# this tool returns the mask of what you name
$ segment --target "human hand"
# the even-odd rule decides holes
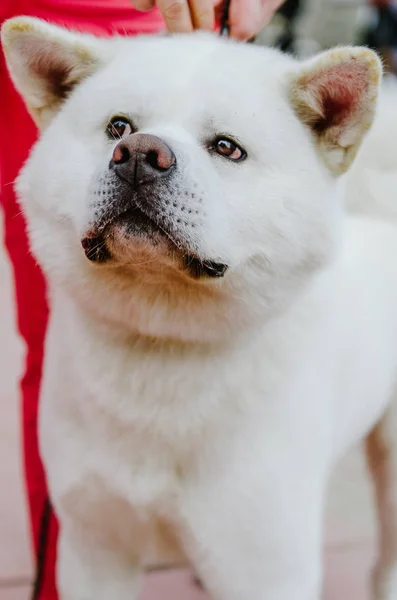
[[[216,13],[222,8],[222,0],[131,0],[137,10],[146,11],[157,5],[163,16],[167,29],[171,32],[179,33],[190,32],[196,29],[214,30]],[[261,31],[277,9],[283,4],[284,0],[230,0],[229,19],[230,35],[241,40],[246,40],[251,38]]]

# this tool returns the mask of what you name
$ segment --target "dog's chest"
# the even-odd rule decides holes
[[[58,381],[68,381],[67,396],[54,406],[54,378],[46,393],[49,398],[48,431],[57,420],[58,446],[71,445],[64,452],[76,454],[69,473],[69,488],[94,490],[94,495],[103,498],[105,488],[108,494],[124,498],[138,510],[153,512],[167,512],[167,506],[177,506],[180,489],[186,485],[186,472],[193,476],[204,449],[216,451],[213,444],[222,444],[222,423],[232,423],[239,414],[241,401],[245,402],[255,384],[255,373],[261,372],[251,359],[239,360],[230,352],[226,357],[219,353],[209,356],[205,353],[188,354],[177,349],[171,352],[163,352],[138,346],[127,348],[118,344],[101,346],[86,338],[72,353],[68,352],[66,343],[61,351],[67,355],[56,357],[56,369],[52,368],[49,354],[47,373],[63,372],[56,377]],[[73,429],[73,445],[64,429]],[[101,488],[100,494],[95,493],[96,488]]]

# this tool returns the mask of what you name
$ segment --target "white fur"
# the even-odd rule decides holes
[[[322,580],[321,551],[324,498],[328,477],[339,455],[378,425],[368,445],[370,458],[384,441],[380,494],[386,489],[381,518],[386,520],[373,600],[397,600],[397,518],[396,437],[386,416],[396,398],[397,366],[397,226],[370,215],[347,216],[342,209],[345,177],[333,176],[321,160],[310,130],[299,121],[289,102],[288,87],[301,65],[277,52],[219,41],[210,35],[189,37],[103,41],[103,67],[80,84],[48,125],[19,178],[18,191],[28,218],[32,247],[49,279],[51,307],[40,415],[40,441],[52,498],[61,523],[58,582],[62,600],[130,600],[138,597],[140,568],[147,563],[190,561],[215,600],[320,600]],[[160,249],[147,244],[119,246],[119,266],[91,265],[81,249],[80,239],[92,219],[92,186],[106,170],[114,146],[103,134],[107,119],[119,112],[130,112],[141,130],[168,140],[183,167],[174,197],[185,198],[195,189],[196,197],[185,202],[199,212],[194,235],[181,231],[200,254],[226,263],[231,267],[223,280],[196,282],[183,275]],[[237,136],[248,150],[248,161],[235,165],[207,153],[202,142],[219,131]],[[366,167],[364,150],[347,178],[356,212],[361,212],[358,191]],[[375,175],[364,205],[396,201],[387,185],[378,199]],[[379,144],[376,159],[387,160],[385,147]],[[396,114],[387,124],[395,139]]]

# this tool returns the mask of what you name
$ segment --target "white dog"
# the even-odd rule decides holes
[[[52,499],[61,522],[58,579],[61,600],[136,600],[142,568],[151,562],[189,560],[215,600],[319,600],[322,586],[322,523],[326,485],[335,461],[352,443],[365,436],[379,504],[381,536],[373,599],[397,600],[397,430],[390,425],[397,397],[397,226],[372,216],[347,216],[343,207],[344,180],[375,114],[381,67],[375,54],[364,48],[340,48],[303,63],[274,51],[221,40],[209,34],[169,37],[103,40],[68,32],[30,18],[16,18],[3,25],[2,38],[10,73],[42,133],[16,185],[29,225],[32,248],[49,280],[52,310],[46,348],[45,374],[41,401],[40,438]]]

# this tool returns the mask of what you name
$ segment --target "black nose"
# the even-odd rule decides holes
[[[114,150],[110,166],[121,178],[127,181],[134,186],[155,181],[159,178],[168,175],[176,164],[176,159],[174,154],[168,145],[161,139],[153,135],[136,133],[129,135],[118,143]]]

